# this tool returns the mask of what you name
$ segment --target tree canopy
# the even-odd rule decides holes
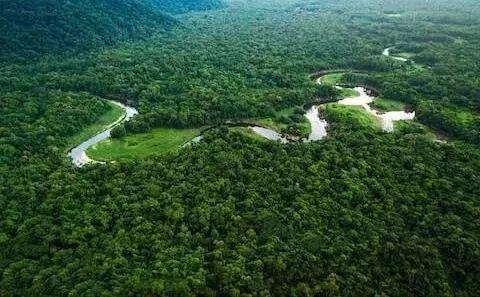
[[[477,296],[480,289],[480,115],[480,5],[474,0],[395,1],[367,0],[325,1],[321,0],[229,1],[219,7],[217,1],[182,2],[164,1],[41,1],[2,1],[0,49],[0,215],[0,296],[421,296]],[[337,101],[342,93],[332,85],[319,85],[312,79],[321,73],[343,73],[338,84],[370,86],[382,96],[416,112],[415,123],[399,123],[394,133],[383,133],[355,116],[338,108],[322,108],[321,114],[328,122],[328,136],[322,141],[282,143],[260,139],[226,126],[230,121],[271,118],[290,128],[299,128],[306,105]],[[141,114],[111,132],[116,140],[155,128],[216,127],[205,132],[201,141],[184,145],[164,155],[76,167],[66,157],[73,139],[112,110],[107,98],[136,107]],[[391,47],[390,58],[381,54],[386,47]],[[173,15],[161,14],[155,3]],[[171,16],[193,9],[195,13]],[[448,140],[444,144],[431,134]],[[405,57],[406,63],[392,58]]]

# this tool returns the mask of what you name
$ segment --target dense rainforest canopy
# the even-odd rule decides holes
[[[480,7],[478,1],[415,0],[403,1],[359,0],[200,1],[0,1],[0,62],[0,296],[475,296],[480,292]],[[341,95],[333,85],[316,85],[310,74],[326,70],[343,72],[341,84],[366,85],[378,91],[381,97],[416,111],[416,121],[398,124],[392,134],[375,129],[356,109],[328,108],[322,113],[329,123],[328,137],[320,141],[283,143],[259,139],[237,129],[221,126],[228,121],[271,119],[300,122],[303,109],[314,102],[335,102]],[[70,148],[113,111],[107,98],[136,107],[140,114],[120,128],[119,139],[154,134],[155,129],[198,129],[219,125],[205,133],[202,141],[161,154],[141,158],[133,154],[128,159],[76,168],[66,156]],[[389,46],[392,56],[405,57],[406,63],[381,54]],[[295,111],[286,117],[285,110]]]
[[[122,41],[140,39],[169,30],[179,22],[165,13],[174,13],[187,12],[191,10],[203,10],[212,9],[220,6],[220,2],[213,0],[194,1],[190,0],[161,1],[155,0],[56,0],[0,0],[0,29],[3,33],[0,37],[0,62],[6,60],[17,59],[26,61],[41,54],[58,54],[66,52],[73,53],[92,50],[117,44]]]
[[[168,12],[174,14],[183,13],[191,11],[199,11],[222,8],[223,4],[220,0],[142,0],[142,1],[155,7],[163,11]]]

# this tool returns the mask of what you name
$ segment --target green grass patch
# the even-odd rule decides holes
[[[394,124],[394,130],[396,133],[405,134],[429,134],[428,128],[424,125],[416,121],[410,121],[402,120],[400,121],[396,121]]]
[[[359,92],[352,88],[344,88],[340,90],[340,97],[343,98],[355,97],[360,95]]]
[[[327,85],[334,86],[340,83],[341,83],[342,80],[345,74],[346,73],[331,73],[333,74],[328,74],[321,77],[320,80],[323,85]],[[358,92],[352,88],[344,88],[340,90],[340,98],[345,98],[350,97],[359,96]]]
[[[328,121],[332,123],[337,123],[344,124],[352,126],[356,128],[364,128],[375,129],[379,127],[379,122],[377,118],[370,114],[364,109],[358,106],[352,106],[342,105],[333,103],[325,105],[324,113]]]
[[[454,121],[464,125],[469,125],[475,122],[476,119],[478,119],[478,115],[468,110],[457,109],[454,113]]]
[[[401,111],[405,109],[405,104],[399,101],[389,99],[381,98],[376,98],[371,104],[370,102],[370,106],[377,110],[386,112],[393,111]]]
[[[255,140],[264,142],[268,141],[267,139],[256,133],[250,128],[246,127],[231,127],[228,129],[232,132],[240,133],[241,134],[247,137],[255,139]]]
[[[69,149],[79,144],[93,136],[97,134],[106,130],[111,124],[115,122],[121,117],[125,114],[124,109],[110,102],[107,102],[109,107],[108,111],[103,114],[95,123],[88,126],[78,133],[70,137],[67,141],[67,148]]]
[[[177,149],[192,139],[200,134],[200,129],[180,129],[158,128],[146,133],[129,135],[120,139],[108,139],[94,146],[87,151],[88,156],[95,160],[102,161],[110,161],[136,159],[142,158],[153,155],[160,155]]]
[[[293,124],[293,121],[290,123],[286,120],[295,114],[295,107],[293,108],[289,108],[278,111],[271,117],[264,118],[260,119],[257,119],[254,121],[261,125],[272,129],[278,132],[280,132],[285,129],[287,129],[289,125]],[[302,116],[300,120],[297,124],[302,134],[309,134],[311,130],[310,124],[309,123],[305,116]]]
[[[321,77],[320,81],[322,84],[329,85],[335,85],[341,81],[345,73],[331,73],[333,74],[328,74]]]
[[[293,106],[292,108],[288,108],[280,110],[275,112],[275,116],[277,117],[284,116],[289,116],[293,114],[294,114],[295,110],[295,109]]]
[[[434,130],[427,126],[417,121],[405,121],[401,120],[403,121],[398,121],[394,123],[395,127],[395,132],[401,134],[417,134],[424,135],[428,139],[435,141],[445,141],[449,140],[449,137],[439,132]]]
[[[415,56],[415,54],[406,52],[398,52],[400,53],[396,53],[395,56],[396,56],[408,59],[413,59]]]
[[[283,129],[282,128],[286,127],[288,125],[279,122],[274,118],[276,117],[270,117],[268,118],[264,118],[255,120],[255,122],[262,126],[264,126],[270,128],[279,132]]]

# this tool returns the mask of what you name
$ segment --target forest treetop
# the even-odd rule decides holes
[[[30,37],[31,23],[4,28],[0,88],[0,296],[350,296],[476,296],[480,290],[480,175],[479,125],[480,97],[480,12],[478,1],[355,1],[230,1],[221,9],[172,16],[173,12],[184,12],[179,6],[168,15],[151,10],[142,18],[132,17],[143,13],[147,2],[3,1],[1,15],[32,12],[28,9],[12,10],[12,3],[84,10],[84,20],[75,15],[52,26],[39,14],[46,43]],[[126,128],[130,134],[157,127],[178,128],[218,124],[227,120],[268,116],[286,108],[300,110],[305,103],[336,96],[333,86],[317,86],[308,76],[317,70],[342,69],[346,83],[372,85],[386,98],[403,102],[416,110],[419,121],[390,134],[363,127],[352,118],[337,118],[330,124],[327,138],[321,142],[285,144],[261,141],[223,127],[209,131],[201,142],[160,157],[76,168],[65,158],[69,140],[109,111],[108,98],[136,106],[142,114]],[[392,54],[407,56],[415,62],[402,63],[381,55],[384,48],[392,47]],[[451,137],[445,145],[423,135],[426,129]],[[88,50],[78,55],[59,53],[74,48],[80,38]],[[119,42],[106,42],[106,27]],[[101,26],[71,28],[84,22]],[[129,33],[115,29],[120,24],[132,29]],[[132,4],[129,11],[114,9]],[[31,40],[31,48],[19,46]]]

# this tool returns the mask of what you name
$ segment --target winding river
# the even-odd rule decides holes
[[[369,95],[367,89],[360,87],[355,87],[354,89],[358,95],[345,98],[337,102],[339,104],[353,106],[361,106],[369,113],[376,117],[379,121],[383,130],[387,132],[392,132],[394,128],[394,122],[401,120],[412,120],[415,116],[415,112],[398,111],[392,111],[383,113],[372,108],[370,105],[374,100],[373,96]],[[87,149],[100,142],[110,137],[112,129],[120,124],[129,120],[139,113],[136,109],[115,101],[109,101],[122,108],[125,112],[119,119],[110,125],[107,129],[83,142],[71,150],[68,154],[74,164],[79,167],[83,166],[89,163],[101,163],[89,158],[86,153]],[[327,136],[328,122],[319,116],[319,105],[312,105],[305,115],[311,126],[311,131],[308,138],[303,141],[316,141],[321,140]],[[289,142],[288,138],[274,130],[266,127],[251,125],[249,128],[259,135],[269,140],[285,143]],[[192,139],[189,143],[200,142],[203,138],[203,134]],[[390,48],[386,48],[382,54],[389,56],[389,52]],[[390,56],[398,60],[405,61],[407,59],[397,57]],[[317,84],[322,84],[321,77],[316,80]],[[334,86],[338,89],[344,89],[340,86]]]
[[[319,107],[315,105],[313,105],[306,113],[305,117],[307,118],[310,123],[311,128],[311,132],[308,137],[307,141],[317,141],[322,139],[327,136],[327,128],[328,124],[326,120],[319,117]]]
[[[360,95],[352,97],[348,97],[342,100],[338,101],[338,104],[353,106],[360,106],[364,108],[367,112],[373,115],[380,120],[381,125],[382,129],[386,132],[393,132],[394,128],[394,122],[402,120],[413,120],[415,117],[415,112],[397,111],[391,111],[383,113],[372,108],[370,105],[374,100],[375,97],[368,95],[366,89],[361,87],[356,87],[355,90]]]
[[[250,129],[251,129],[257,134],[269,140],[275,141],[279,141],[283,143],[287,143],[289,141],[279,133],[271,129],[259,126],[251,126]]]
[[[370,104],[375,100],[374,96],[369,95],[367,89],[363,87],[355,87],[354,89],[358,95],[345,98],[336,103],[349,106],[359,106],[365,109],[369,113],[378,119],[381,125],[382,130],[386,132],[393,132],[394,128],[394,122],[402,120],[413,120],[415,117],[415,112],[397,111],[381,112],[372,108]],[[306,115],[310,122],[312,127],[312,133],[309,138],[315,133],[319,133],[319,135],[325,133],[322,138],[326,136],[326,128],[328,124],[325,120],[319,118],[318,113],[318,107],[314,106],[312,108],[316,107],[316,112],[309,110]],[[316,80],[318,84],[322,83],[321,77]],[[343,89],[343,87],[336,85],[335,88],[339,89]],[[314,131],[314,127],[318,127],[318,131]],[[388,49],[386,49],[387,55],[389,54]]]
[[[133,117],[138,114],[138,111],[132,107],[130,107],[116,101],[108,101],[122,108],[126,112],[118,119],[113,123],[104,131],[94,136],[83,142],[71,150],[68,154],[72,161],[76,166],[81,167],[89,163],[98,162],[89,158],[86,154],[86,150],[92,146],[110,137],[112,129],[120,124],[129,120]]]
[[[394,59],[399,61],[404,62],[408,61],[408,59],[401,57],[395,56],[391,56],[390,54],[390,50],[394,47],[391,47],[384,49],[382,53],[382,55],[393,58]]]

